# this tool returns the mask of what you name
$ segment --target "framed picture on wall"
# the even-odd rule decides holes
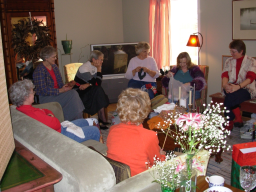
[[[252,40],[256,40],[256,0],[249,0],[251,1],[245,0],[233,0],[232,3],[232,38],[235,39]]]

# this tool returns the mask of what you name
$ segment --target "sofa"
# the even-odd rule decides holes
[[[15,139],[51,166],[61,173],[63,177],[61,181],[53,186],[56,192],[82,192],[107,191],[111,192],[118,191],[150,191],[147,187],[151,187],[153,179],[147,170],[146,171],[133,177],[131,177],[117,184],[116,183],[115,171],[110,163],[104,156],[97,152],[106,153],[106,146],[99,142],[90,140],[86,141],[82,144],[75,141],[61,134],[41,123],[18,111],[14,105],[10,107],[13,130]],[[34,105],[36,107],[50,109],[60,121],[64,120],[61,106],[57,103],[49,103],[47,104]],[[153,185],[152,191],[156,191],[161,190],[159,185]],[[91,146],[97,150],[96,152],[87,146]]]

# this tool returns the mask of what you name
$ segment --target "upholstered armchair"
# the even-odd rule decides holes
[[[195,107],[196,105],[197,112],[203,112],[204,106],[203,108],[203,104],[206,104],[207,102],[207,97],[208,85],[207,85],[206,85],[201,92],[201,98],[196,100],[195,103]],[[204,76],[207,84],[208,84],[208,78],[209,70],[209,66],[205,65],[199,65],[200,70],[204,73]],[[166,88],[162,86],[162,94],[166,96],[167,98],[168,92],[168,88]]]

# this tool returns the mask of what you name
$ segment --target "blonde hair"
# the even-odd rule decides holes
[[[177,68],[181,69],[179,68],[181,68],[179,62],[180,64],[180,59],[186,58],[186,62],[187,66],[188,69],[192,67],[194,65],[191,61],[191,59],[188,53],[186,52],[182,52],[178,55],[177,60]]]
[[[145,42],[141,41],[143,42],[139,42],[136,47],[136,51],[135,49],[136,53],[136,54],[140,54],[142,51],[146,50],[150,50],[151,47],[150,47],[149,43]]]
[[[125,123],[130,122],[137,125],[141,124],[148,115],[151,110],[151,104],[148,93],[145,92],[139,89],[129,88],[121,92],[118,98],[117,109],[118,114],[120,119],[122,123]]]

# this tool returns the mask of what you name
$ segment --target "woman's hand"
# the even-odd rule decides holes
[[[139,72],[140,71],[142,67],[138,66],[138,67],[132,70],[133,77],[134,75],[135,77],[136,72]]]
[[[175,75],[174,74],[174,73],[170,71],[165,75],[169,78],[170,78]]]
[[[71,87],[66,84],[60,89],[59,88],[59,93],[62,93],[68,91],[72,89],[72,87]]]
[[[160,148],[160,155],[166,155],[166,152],[164,151]]]
[[[73,88],[76,83],[73,79],[72,82],[71,80],[68,84],[67,82],[67,85]]]
[[[231,84],[231,92],[229,93],[232,93],[240,89],[240,86],[239,85]]]
[[[90,86],[90,84],[88,83],[86,84],[84,84],[80,85],[79,89],[82,90],[84,90]]]
[[[227,93],[231,93],[232,91],[232,86],[231,85],[233,84],[228,83],[227,84],[223,86],[223,87],[226,92]]]

